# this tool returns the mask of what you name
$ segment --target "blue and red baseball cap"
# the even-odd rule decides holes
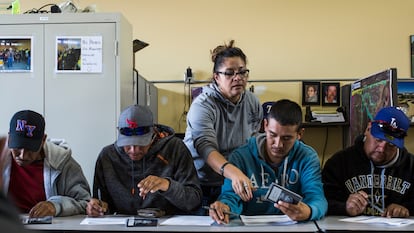
[[[380,110],[376,115],[374,119],[371,123],[371,135],[376,138],[386,141],[400,148],[404,148],[404,137],[407,136],[407,132],[410,126],[410,122],[408,118],[404,112],[397,107],[385,107]]]

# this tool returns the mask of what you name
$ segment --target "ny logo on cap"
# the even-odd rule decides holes
[[[138,126],[136,122],[134,121],[132,121],[128,119],[126,119],[126,121],[129,126],[129,128],[137,128]]]
[[[16,125],[16,131],[19,132],[24,132],[26,129],[26,135],[29,137],[33,137],[33,131],[35,130],[36,126],[32,125],[26,125],[27,122],[24,120],[19,120],[18,118]]]

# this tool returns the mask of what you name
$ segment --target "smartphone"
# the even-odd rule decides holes
[[[299,203],[302,199],[302,197],[298,194],[285,188],[285,187],[279,185],[275,183],[272,183],[268,191],[265,196],[265,200],[270,201],[276,203],[280,200],[284,202],[295,204]]]
[[[32,218],[28,217],[22,217],[21,220],[23,224],[51,224],[52,222],[53,216],[47,216],[43,217],[36,217]]]
[[[157,226],[158,224],[158,219],[153,219],[137,218],[128,218],[127,221],[126,226],[129,227],[149,226]]]

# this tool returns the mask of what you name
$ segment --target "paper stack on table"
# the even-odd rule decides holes
[[[112,217],[106,216],[104,217],[88,217],[84,218],[80,224],[81,225],[125,225],[127,221],[128,218],[134,218],[129,216],[117,217]]]
[[[241,221],[242,221],[244,225],[288,225],[298,223],[296,222],[291,219],[286,215],[256,215],[254,216],[240,215]]]
[[[414,223],[414,219],[402,218],[391,218],[375,216],[358,216],[356,217],[352,217],[341,219],[339,220],[341,221],[357,223],[361,223],[378,224],[385,224],[395,226],[404,226],[409,225]]]

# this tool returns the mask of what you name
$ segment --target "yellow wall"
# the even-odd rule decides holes
[[[185,70],[189,65],[193,70],[196,80],[209,80],[212,67],[209,51],[217,45],[232,39],[236,39],[236,45],[242,48],[248,57],[248,67],[251,71],[250,80],[258,80],[315,79],[319,80],[340,79],[358,79],[388,68],[397,68],[399,78],[408,78],[410,74],[410,50],[409,35],[414,34],[414,12],[414,1],[409,0],[249,0],[100,0],[74,0],[79,9],[95,3],[99,12],[122,12],[134,28],[134,39],[139,39],[151,44],[136,54],[136,67],[145,78],[150,81],[183,80]],[[186,108],[183,84],[156,84],[159,89],[159,123],[170,125],[178,132],[184,132],[185,122],[181,116]],[[285,98],[301,101],[299,83],[253,83],[261,101]],[[20,0],[22,11],[40,7],[51,2],[47,0]],[[340,148],[339,137],[332,136],[326,153],[330,154]],[[310,129],[305,137],[313,131],[322,131],[319,138],[323,138],[326,132],[322,129]],[[413,140],[407,140],[409,150],[414,151]],[[325,141],[315,141],[315,147],[320,147]],[[338,130],[332,129],[332,135],[338,134]]]

